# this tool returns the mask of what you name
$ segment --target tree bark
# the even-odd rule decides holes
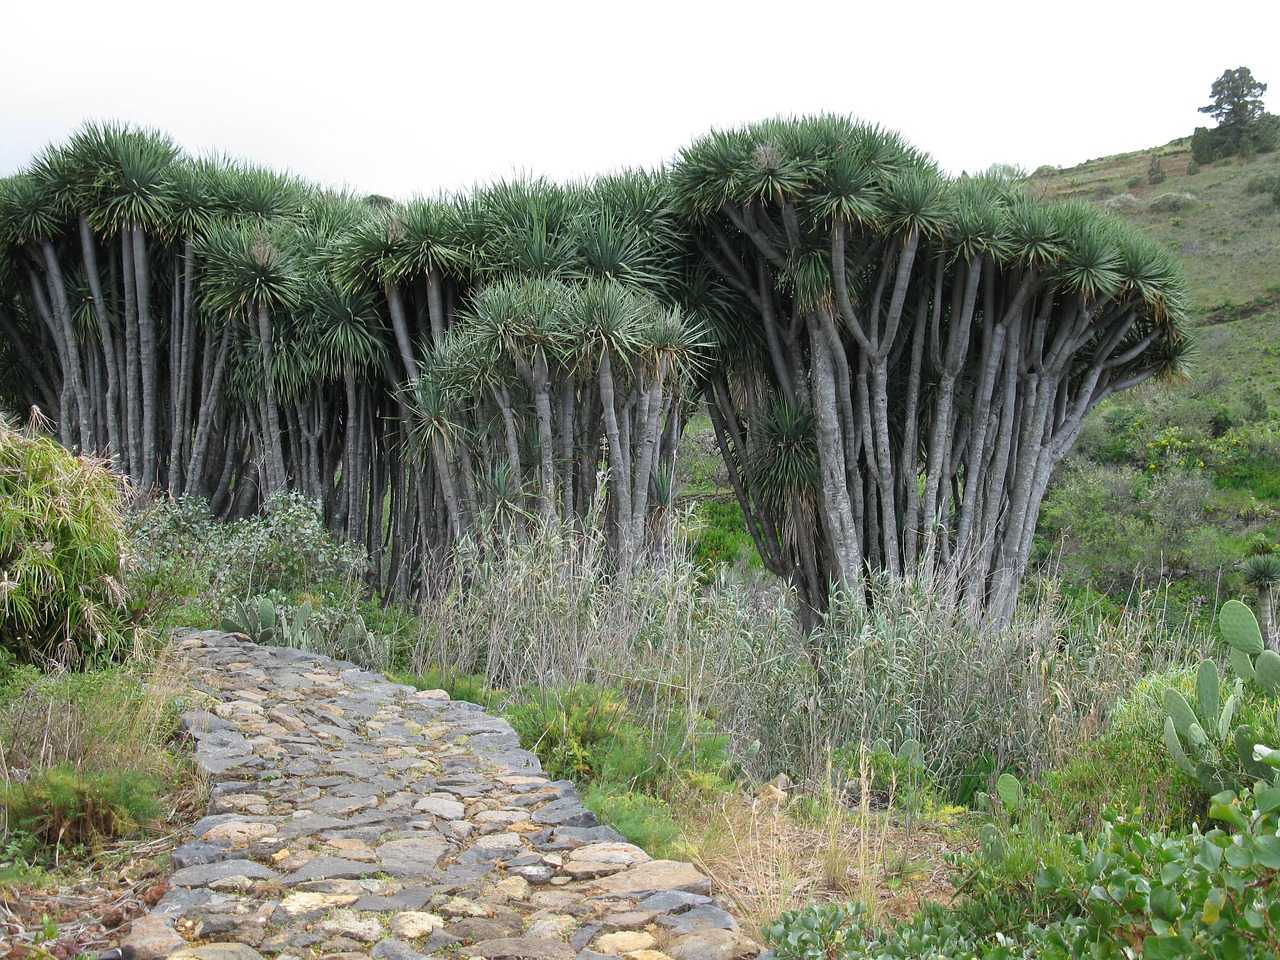
[[[833,585],[842,590],[853,591],[861,585],[862,556],[845,477],[844,437],[840,433],[831,350],[834,323],[830,307],[817,310],[808,316],[813,373],[811,390],[817,435],[822,491],[823,518],[832,552],[833,563],[830,575]]]
[[[128,227],[133,254],[132,263],[135,275],[135,287],[137,302],[139,362],[141,393],[141,473],[138,490],[144,497],[149,495],[154,487],[160,458],[158,419],[160,407],[157,379],[158,348],[155,324],[150,301],[150,267],[147,257],[145,234],[140,224],[133,224]]]
[[[269,495],[286,489],[288,485],[288,476],[283,449],[283,432],[274,384],[274,347],[270,311],[266,304],[259,304],[256,309],[257,330],[263,370],[264,411],[266,420],[264,427],[268,435],[264,436]]]
[[[616,404],[617,399],[610,355],[607,349],[602,351],[598,375],[602,410],[608,444],[611,479],[610,497],[614,504],[618,533],[616,546],[621,574],[627,578],[632,571],[634,555],[630,548],[631,513],[629,449],[624,444]]]
[[[85,213],[81,211],[77,216],[82,258],[89,285],[105,363],[105,421],[108,438],[108,456],[117,470],[123,470],[123,459],[119,413],[118,364],[115,347],[115,337],[103,292],[98,266],[96,244]]]

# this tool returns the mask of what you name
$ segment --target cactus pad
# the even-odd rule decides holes
[[[1228,600],[1222,607],[1219,614],[1219,625],[1224,638],[1230,646],[1251,656],[1255,656],[1262,652],[1264,648],[1258,623],[1252,611],[1244,604],[1237,600]]]
[[[1280,655],[1270,650],[1264,650],[1257,658],[1255,662],[1255,679],[1260,689],[1270,697],[1274,697],[1280,694]]]

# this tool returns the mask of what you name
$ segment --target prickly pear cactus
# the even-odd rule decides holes
[[[1194,705],[1177,690],[1167,690],[1164,702],[1164,733],[1166,744],[1176,764],[1211,792],[1243,786],[1242,780],[1268,780],[1280,766],[1280,752],[1258,742],[1261,738],[1280,744],[1280,714],[1272,730],[1259,733],[1246,723],[1233,728],[1235,714],[1241,701],[1243,684],[1249,682],[1270,699],[1280,699],[1280,656],[1265,648],[1255,614],[1244,604],[1233,599],[1225,603],[1219,613],[1219,627],[1228,647],[1228,660],[1238,677],[1233,691],[1224,704],[1220,702],[1221,678],[1213,661],[1202,661],[1197,670]]]

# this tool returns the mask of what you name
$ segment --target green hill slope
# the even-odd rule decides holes
[[[1074,455],[1062,466],[1039,523],[1040,559],[1057,562],[1066,580],[1082,589],[1118,594],[1168,578],[1188,603],[1248,592],[1238,570],[1245,552],[1280,547],[1280,206],[1250,184],[1280,176],[1280,153],[1227,160],[1196,169],[1188,144],[1177,141],[1160,148],[1093,160],[1069,169],[1042,168],[1031,178],[1030,188],[1047,197],[1080,199],[1107,207],[1174,251],[1183,264],[1194,299],[1196,350],[1185,381],[1152,386],[1115,398],[1095,412]],[[1150,183],[1153,157],[1159,160],[1164,180]]]
[[[1032,180],[1033,188],[1050,197],[1085,199],[1111,209],[1176,252],[1184,265],[1199,309],[1207,321],[1230,320],[1275,311],[1280,302],[1280,211],[1268,195],[1248,192],[1250,183],[1261,178],[1280,176],[1280,151],[1248,160],[1232,158],[1195,170],[1188,144],[1177,141],[1163,147],[1095,160],[1062,171],[1040,170]],[[1154,185],[1147,180],[1152,157],[1157,157],[1166,177]]]

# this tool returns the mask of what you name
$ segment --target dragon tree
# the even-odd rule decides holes
[[[704,385],[716,434],[756,544],[768,568],[793,582],[809,617],[826,609],[833,589],[864,597],[875,575],[905,579],[927,570],[965,600],[969,610],[1000,621],[1010,616],[1030,557],[1035,523],[1053,468],[1071,448],[1088,413],[1110,394],[1177,373],[1187,350],[1185,289],[1171,256],[1123,224],[1087,204],[1038,202],[1001,177],[944,177],[930,159],[893,134],[844,117],[771,121],[707,135],[684,150],[672,169],[677,204],[702,254],[732,297],[717,323],[720,351]]]

